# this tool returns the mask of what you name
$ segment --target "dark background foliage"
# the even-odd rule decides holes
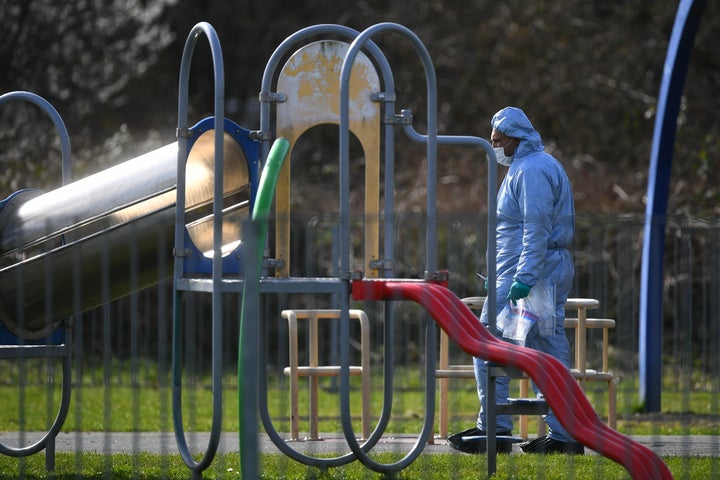
[[[338,23],[361,30],[381,21],[397,22],[411,29],[428,48],[437,71],[440,133],[489,136],[489,119],[496,110],[510,104],[524,108],[545,140],[546,147],[564,162],[575,187],[578,211],[607,214],[643,212],[656,103],[668,43],[678,2],[634,0],[611,2],[602,0],[452,1],[383,2],[378,0],[291,2],[270,0],[260,3],[243,0],[132,0],[125,2],[88,0],[60,3],[50,0],[0,0],[0,92],[30,90],[44,97],[58,109],[71,133],[75,177],[83,176],[175,140],[178,74],[183,45],[192,25],[208,20],[218,32],[225,59],[227,116],[249,129],[259,126],[257,95],[266,61],[282,40],[303,27],[321,23]],[[671,211],[704,214],[718,212],[717,156],[720,149],[720,95],[720,50],[718,46],[719,5],[708,1],[692,55],[679,122],[672,187]],[[0,159],[3,165],[0,193],[3,197],[22,187],[54,188],[60,181],[59,149],[51,123],[31,107],[11,105],[0,108]],[[425,87],[419,63],[404,42],[392,37],[377,39],[392,65],[398,91],[398,109],[413,109],[418,130],[422,131]],[[477,152],[448,152],[453,161],[441,162],[442,212],[466,208],[466,192],[482,185]],[[199,119],[212,110],[212,68],[206,45],[198,44],[191,85],[191,118]],[[417,179],[417,159],[400,160],[414,166],[404,177],[399,167],[398,188],[412,189]]]

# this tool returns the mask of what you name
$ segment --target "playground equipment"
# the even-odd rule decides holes
[[[652,451],[605,425],[590,406],[580,387],[569,372],[558,360],[535,350],[510,345],[498,339],[485,329],[477,328],[477,319],[465,304],[441,283],[382,280],[353,281],[352,294],[354,299],[399,300],[410,300],[423,305],[446,332],[469,354],[481,358],[526,372],[542,391],[550,407],[558,411],[561,406],[567,414],[559,417],[560,421],[576,440],[625,466],[634,478],[673,478],[666,466]],[[488,451],[494,451],[494,436],[488,436]],[[492,415],[488,414],[489,430],[493,429]]]
[[[179,121],[179,141],[44,194],[30,190],[15,193],[3,203],[0,227],[0,320],[18,339],[19,347],[6,346],[2,358],[21,358],[64,355],[63,396],[59,416],[46,438],[52,439],[62,427],[70,396],[69,336],[62,345],[41,345],[28,347],[25,343],[46,338],[65,318],[154,284],[174,273],[160,268],[159,256],[176,253],[175,274],[181,276],[185,270],[206,278],[218,266],[231,274],[240,274],[241,226],[249,214],[257,181],[257,149],[247,130],[226,119],[216,126],[215,117],[204,119],[190,128]],[[19,457],[34,453],[48,445],[47,463],[50,470],[54,462],[51,440],[43,440],[31,446],[15,449],[3,446],[2,453]],[[218,408],[214,436],[205,459],[196,470],[205,469],[213,457],[219,431],[220,412]],[[181,415],[175,415],[179,447],[183,451]],[[173,397],[179,399],[180,382],[177,377]],[[178,376],[180,359],[176,355],[174,373]],[[177,279],[175,283],[180,289],[189,288]],[[179,238],[173,238],[173,231],[180,231]],[[13,98],[20,94],[7,94]]]
[[[4,324],[17,336],[32,341],[50,334],[64,318],[125,295],[131,291],[156,284],[162,277],[155,267],[157,252],[161,246],[171,252],[174,215],[177,150],[176,142],[45,194],[32,190],[16,192],[4,203],[0,236],[0,315]],[[198,135],[190,148],[188,167],[190,184],[186,192],[188,234],[199,252],[212,251],[211,232],[207,227],[211,219],[206,208],[212,201],[212,143],[212,130]],[[229,203],[223,236],[227,245],[239,239],[238,219],[249,212],[250,188],[249,169],[239,144],[229,133],[224,140],[227,150],[224,198]],[[132,285],[127,266],[132,258],[141,269]],[[210,128],[211,120],[205,120],[194,127],[199,132]],[[80,285],[66,279],[78,267],[82,269],[73,278]],[[48,298],[52,299],[52,308],[48,311],[46,303]],[[110,289],[109,296],[101,290],[105,287]],[[194,259],[201,259],[202,255],[195,254]],[[105,285],[107,278],[114,280]]]
[[[257,285],[246,276],[246,287],[243,299],[244,310],[258,311],[258,296],[275,292],[292,293],[309,292],[319,295],[330,295],[340,307],[341,340],[340,393],[344,433],[351,452],[335,458],[309,457],[291,448],[274,428],[267,407],[266,373],[261,369],[259,382],[261,418],[269,437],[282,452],[300,462],[324,468],[341,465],[357,459],[374,470],[388,472],[400,470],[417,458],[432,433],[434,402],[434,369],[427,370],[426,413],[424,425],[413,448],[401,461],[388,465],[379,464],[367,455],[383,434],[389,420],[392,397],[393,372],[391,363],[385,362],[384,374],[383,409],[375,429],[360,445],[355,437],[350,420],[347,326],[349,318],[349,280],[359,273],[351,271],[350,263],[349,172],[349,133],[354,133],[359,138],[366,154],[365,185],[364,268],[370,278],[392,275],[394,227],[394,127],[400,124],[411,139],[427,145],[428,172],[426,256],[429,260],[425,275],[429,278],[445,275],[435,269],[436,148],[437,142],[478,146],[492,151],[487,141],[474,137],[438,137],[436,133],[436,99],[434,70],[426,48],[412,32],[396,24],[381,24],[362,33],[336,25],[322,25],[307,28],[290,37],[276,49],[266,67],[261,94],[261,156],[271,140],[271,106],[277,102],[277,135],[294,141],[308,127],[320,123],[335,123],[340,125],[339,274],[334,278],[298,278],[289,276],[287,241],[289,212],[287,208],[289,167],[280,172],[276,212],[276,258],[268,259],[268,264],[278,266],[275,277],[262,277]],[[420,135],[412,129],[409,110],[396,115],[394,109],[395,94],[393,77],[386,60],[374,43],[367,41],[370,35],[385,30],[406,36],[420,57],[427,79],[428,135]],[[379,218],[378,181],[379,167],[375,153],[380,133],[380,111],[375,102],[383,106],[385,150],[383,256],[379,254],[379,232],[374,220]],[[286,87],[287,91],[272,91],[271,84],[281,58],[292,48],[310,36],[335,36],[354,41],[348,46],[346,42],[332,41],[310,44],[294,54],[279,73],[278,88]],[[385,358],[393,358],[393,311],[389,306],[384,310]],[[428,365],[435,363],[435,327],[430,321],[425,352]],[[489,203],[494,211],[496,167],[495,162],[489,162]],[[305,76],[309,65],[322,65],[326,80],[317,81],[317,72]],[[258,320],[243,316],[243,327]],[[301,98],[291,98],[291,93],[300,94]],[[286,105],[300,105],[295,110]],[[494,243],[494,233],[488,237]],[[266,338],[261,329],[260,339]],[[264,321],[256,327],[262,329]]]
[[[611,319],[588,318],[588,309],[596,309],[599,305],[599,301],[594,299],[569,298],[566,303],[566,312],[576,311],[576,318],[566,317],[565,328],[573,331],[575,353],[574,363],[571,363],[571,373],[581,386],[587,382],[602,382],[607,384],[608,406],[607,413],[608,417],[607,424],[612,428],[616,428],[616,383],[620,380],[609,368],[609,330],[615,327],[615,321]],[[474,368],[471,363],[449,364],[449,338],[445,332],[441,330],[437,375],[439,386],[438,425],[438,438],[447,438],[449,410],[448,405],[449,390],[448,379],[452,378],[475,379]],[[591,329],[602,329],[602,342],[599,367],[596,363],[591,364],[592,368],[588,368],[588,361],[586,332]],[[462,299],[463,303],[476,312],[482,308],[486,297],[468,297]],[[522,374],[519,386],[519,398],[527,400],[529,389],[529,378]],[[528,419],[526,415],[521,415],[519,421],[519,436],[523,439],[528,439]],[[539,425],[538,434],[545,434],[545,425],[542,418],[538,418]]]
[[[18,344],[0,345],[0,359],[44,358],[49,359],[55,358],[62,361],[62,373],[61,396],[57,414],[51,425],[43,436],[33,444],[19,447],[12,447],[0,443],[0,453],[10,456],[19,457],[30,455],[45,450],[46,454],[46,469],[54,470],[55,439],[65,421],[69,407],[71,390],[71,346],[72,342],[71,327],[71,322],[67,321],[64,325],[57,329],[52,338],[39,339],[36,345],[29,345],[23,342]],[[62,179],[63,186],[71,181],[71,146],[68,132],[62,119],[53,106],[43,98],[33,93],[20,91],[8,93],[0,96],[0,106],[11,101],[25,101],[37,106],[50,117],[57,131],[61,145]],[[6,222],[5,206],[14,201],[16,197],[24,193],[19,192],[0,204],[0,226]]]
[[[269,437],[283,453],[302,463],[325,468],[357,460],[372,470],[387,473],[399,471],[416,459],[431,434],[434,406],[435,331],[433,323],[429,321],[426,339],[426,394],[426,417],[417,442],[401,460],[388,464],[379,463],[368,454],[385,430],[392,400],[392,369],[384,368],[384,407],[374,431],[361,445],[354,434],[349,407],[349,301],[381,301],[385,303],[385,358],[392,358],[393,348],[392,336],[393,314],[389,301],[412,300],[422,305],[453,339],[472,355],[527,372],[545,394],[549,405],[556,411],[570,411],[563,423],[574,437],[591,448],[625,465],[635,478],[670,478],[669,470],[653,452],[604,425],[587,401],[572,375],[553,358],[499,341],[488,331],[479,327],[475,316],[446,287],[446,274],[436,268],[435,200],[436,148],[439,143],[474,145],[485,149],[488,160],[488,201],[490,213],[495,211],[495,158],[487,142],[471,137],[440,136],[436,134],[436,98],[434,73],[429,56],[417,36],[398,24],[378,24],[356,35],[344,55],[339,77],[339,117],[322,118],[326,122],[339,122],[340,194],[339,236],[340,240],[339,272],[336,278],[296,278],[278,269],[276,278],[260,276],[260,265],[255,265],[256,278],[247,273],[243,299],[243,327],[251,331],[259,331],[261,340],[265,338],[263,323],[257,317],[263,296],[277,292],[308,292],[333,295],[337,298],[341,313],[340,354],[340,397],[343,432],[351,453],[336,458],[318,458],[304,455],[290,447],[274,429],[267,407],[267,381],[264,369],[259,370],[260,414]],[[391,279],[393,246],[389,244],[381,257],[385,272],[350,271],[349,178],[349,134],[352,130],[350,111],[351,95],[357,93],[351,85],[355,62],[365,47],[373,54],[375,46],[369,39],[375,34],[388,32],[399,34],[412,43],[424,68],[427,84],[427,136],[415,132],[411,125],[411,113],[394,116],[394,95],[390,74],[379,56],[372,57],[380,69],[384,91],[365,96],[369,99],[386,101],[384,118],[391,124],[399,121],[410,138],[427,146],[427,223],[425,280]],[[284,92],[271,92],[268,87],[277,60],[291,44],[313,34],[353,35],[352,31],[335,26],[318,26],[300,32],[283,43],[273,55],[263,78],[261,125],[264,143],[268,141],[270,102],[288,100]],[[385,185],[385,240],[394,238],[392,143],[392,132],[386,132]],[[489,311],[494,313],[494,229],[494,215],[490,214],[488,224]],[[285,208],[282,174],[278,189],[277,231],[283,232],[289,213]],[[316,98],[333,93],[326,90],[296,89]],[[282,256],[287,241],[279,235],[276,246],[278,256]],[[265,249],[264,237],[260,236],[255,247],[257,257]],[[243,467],[243,473],[257,471],[251,457]],[[495,471],[494,455],[490,455],[488,465],[489,475]],[[488,435],[488,451],[494,451],[495,435]],[[366,244],[365,266],[371,268],[379,263],[368,262],[368,248]],[[260,232],[266,229],[267,215],[262,214]],[[373,228],[366,225],[365,242],[376,240],[367,233]],[[285,266],[275,258],[269,264]],[[375,169],[368,165],[366,177]],[[494,318],[490,319],[490,330],[494,330]],[[338,49],[318,48],[322,52]],[[376,273],[387,278],[372,278]],[[261,355],[259,364],[266,363]]]
[[[662,375],[662,338],[663,322],[662,313],[663,303],[654,299],[662,298],[664,285],[663,258],[669,187],[677,121],[690,54],[706,0],[683,0],[679,4],[665,62],[654,130],[649,172],[642,259],[640,303],[640,337],[639,346],[640,378],[639,393],[640,401],[648,412],[659,412],[661,405]]]
[[[64,304],[58,295],[83,298],[79,308],[86,308],[158,281],[157,252],[174,252],[173,424],[181,456],[196,478],[211,464],[218,445],[222,413],[220,348],[223,293],[243,294],[238,365],[241,466],[243,478],[258,478],[257,411],[269,437],[283,454],[303,464],[327,468],[358,460],[372,470],[389,474],[404,469],[420,455],[433,433],[437,323],[469,354],[525,371],[536,382],[555,411],[570,411],[562,423],[580,442],[625,465],[635,478],[670,478],[667,468],[654,453],[602,424],[568,371],[551,357],[497,340],[447,288],[447,274],[437,266],[436,191],[437,145],[464,145],[482,149],[488,161],[488,311],[495,312],[495,258],[496,162],[490,143],[478,137],[437,135],[436,77],[430,56],[419,38],[404,26],[384,22],[360,32],[337,25],[319,25],[302,30],[287,38],[271,56],[262,79],[260,131],[246,131],[223,117],[224,84],[221,48],[215,32],[207,22],[194,26],[185,45],[179,82],[178,142],[89,180],[76,182],[50,193],[29,212],[26,203],[12,206],[4,231],[18,261],[0,271],[0,287],[5,275],[42,277],[60,266],[71,268],[79,283],[53,281],[36,295],[37,303],[51,297],[54,315],[49,320],[33,302],[12,302],[12,282],[0,292],[0,301],[10,313],[2,321],[22,337],[41,337],[78,308],[76,303]],[[342,425],[349,452],[333,458],[311,457],[292,448],[275,429],[268,407],[266,359],[266,323],[259,318],[267,298],[290,298],[294,294],[321,296],[338,306],[340,322],[340,400]],[[383,407],[374,430],[359,443],[350,418],[349,308],[352,301],[381,302],[384,313],[384,359],[393,358],[394,302],[409,299],[421,305],[434,320],[426,322],[425,418],[416,442],[402,459],[386,465],[369,456],[388,425],[392,403],[393,366],[387,359],[384,365]],[[337,275],[317,278],[290,271],[289,224],[290,153],[294,142],[310,127],[325,123],[339,125],[339,199]],[[183,296],[187,291],[212,295],[212,356],[213,416],[210,440],[203,457],[196,462],[185,441],[181,405]],[[399,125],[410,139],[426,146],[427,168],[425,270],[423,279],[393,279],[395,218],[394,205],[394,128]],[[408,41],[421,61],[427,86],[427,135],[415,131],[409,109],[396,115],[394,81],[387,60],[370,38],[390,32]],[[190,61],[199,36],[206,35],[212,52],[215,78],[215,116],[188,129],[187,96]],[[351,265],[350,178],[349,144],[351,131],[361,142],[365,155],[365,216],[362,270]],[[113,279],[120,279],[109,297],[92,295],[107,279],[89,265],[104,265]],[[264,254],[273,197],[275,201],[275,259]],[[380,143],[384,143],[384,212],[380,215]],[[98,198],[97,208],[64,205],[66,198]],[[141,259],[142,270],[130,279],[120,264]],[[310,37],[330,37],[304,46],[294,53],[290,50]],[[112,190],[120,178],[117,196],[107,196],[96,184]],[[488,473],[495,471],[494,455],[488,461]],[[258,159],[262,160],[262,176],[257,180]],[[488,448],[493,451],[495,436],[488,436]],[[54,291],[62,285],[78,290]],[[293,53],[282,68],[279,61]],[[252,223],[242,222],[252,211]],[[490,330],[494,330],[494,315],[490,315]],[[76,268],[78,258],[89,259]],[[141,167],[146,176],[136,175]]]

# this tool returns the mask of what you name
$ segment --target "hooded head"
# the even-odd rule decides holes
[[[500,132],[509,137],[516,138],[521,140],[514,152],[514,158],[520,158],[535,152],[543,151],[544,147],[540,134],[534,128],[525,113],[520,108],[508,106],[504,108],[496,113],[491,120],[492,129]]]

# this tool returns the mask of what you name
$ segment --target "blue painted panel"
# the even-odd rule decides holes
[[[247,164],[251,191],[250,212],[254,204],[257,189],[259,172],[258,142],[250,138],[250,130],[241,127],[229,119],[224,120],[224,131],[237,141],[243,151]],[[191,250],[191,254],[184,259],[184,272],[194,274],[205,274],[210,275],[212,271],[212,258],[205,257],[195,246],[185,229],[185,246]],[[242,273],[242,243],[237,248],[222,258],[222,270],[224,274],[237,274]],[[197,139],[201,134],[214,128],[215,122],[215,117],[208,117],[195,124],[191,129],[193,135],[188,139],[187,147],[188,153]]]

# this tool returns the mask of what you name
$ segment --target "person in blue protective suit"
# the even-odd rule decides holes
[[[541,333],[535,324],[528,334],[525,345],[551,355],[570,368],[570,350],[564,327],[565,305],[572,283],[574,272],[573,260],[569,250],[574,234],[574,200],[570,182],[561,164],[551,155],[545,152],[541,137],[522,110],[515,107],[506,107],[495,114],[492,119],[491,141],[499,163],[509,167],[498,192],[497,201],[497,224],[496,279],[497,313],[499,314],[508,302],[525,298],[539,281],[544,280],[554,287],[555,299],[555,316],[554,329]],[[485,442],[476,441],[485,435],[487,368],[483,359],[474,358],[474,365],[480,408],[476,426],[448,437],[451,447],[466,453],[481,453],[485,451]],[[584,445],[574,441],[559,422],[552,410],[546,418],[549,434],[519,445],[524,452],[584,454]],[[497,448],[499,453],[509,453],[512,448],[511,433],[513,427],[511,415],[497,415]],[[499,378],[497,382],[497,403],[507,403],[509,378]],[[480,316],[481,322],[487,326],[487,302]]]

